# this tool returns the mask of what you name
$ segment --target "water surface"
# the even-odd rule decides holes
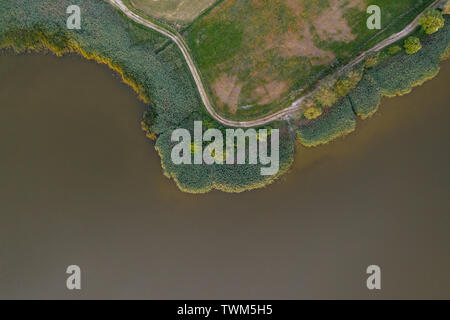
[[[356,132],[331,144],[313,149],[299,148],[293,169],[276,183],[266,188],[237,195],[215,192],[204,195],[190,195],[179,192],[174,183],[163,176],[158,155],[138,126],[144,108],[130,88],[120,82],[119,77],[105,67],[79,58],[38,55],[14,56],[6,53],[0,59],[0,298],[360,298],[450,298],[449,211],[449,97],[450,63],[445,64],[438,77],[404,97],[383,100],[381,109],[372,119],[359,123]],[[72,264],[80,265],[83,275],[81,292],[69,292],[65,287],[66,267]],[[378,292],[367,291],[365,269],[372,264],[380,265],[382,270],[382,290]]]

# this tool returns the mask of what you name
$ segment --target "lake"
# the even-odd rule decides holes
[[[369,120],[359,121],[356,132],[325,146],[310,149],[299,147],[293,168],[277,182],[263,189],[237,194],[214,192],[203,195],[191,195],[180,192],[172,181],[163,176],[159,158],[151,140],[146,139],[139,124],[144,107],[131,89],[121,82],[119,76],[104,66],[73,56],[60,58],[50,55],[13,55],[7,52],[0,57],[0,298],[83,298],[216,299],[389,298],[450,298],[449,214],[450,210],[449,92],[450,62],[445,63],[438,77],[402,97],[383,100],[380,110]],[[382,273],[382,291],[369,291],[366,287],[366,267],[373,264],[380,265]],[[82,272],[82,291],[66,290],[66,267],[73,264],[79,265]]]

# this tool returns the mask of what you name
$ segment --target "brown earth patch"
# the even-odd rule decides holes
[[[282,95],[284,93],[288,90],[289,86],[289,85],[288,81],[274,81],[269,83],[264,86],[267,93],[266,97],[265,97],[261,100],[260,101],[261,104],[267,104],[275,101],[279,99]]]
[[[237,109],[238,105],[239,97],[243,84],[238,82],[237,81],[237,76],[230,76],[225,73],[222,73],[219,78],[216,79],[212,85],[212,88],[214,92],[219,99],[219,102],[222,107],[226,104],[230,108],[229,111],[235,113]]]
[[[280,55],[284,57],[301,56],[312,58],[318,58],[310,61],[314,65],[319,65],[329,63],[335,59],[334,53],[330,51],[326,51],[315,46],[309,27],[305,26],[307,27],[302,28],[301,33],[289,34],[283,36],[281,42],[280,47]]]
[[[260,86],[254,89],[252,93],[253,98],[258,99],[258,104],[264,105],[265,104],[269,104],[279,99],[289,88],[289,81],[273,81],[266,84]]]
[[[352,31],[351,27],[347,23],[346,19],[343,17],[346,10],[353,7],[357,7],[362,10],[365,10],[365,3],[361,0],[332,0],[329,8],[325,9],[318,17],[314,18],[313,23],[319,37],[323,40],[331,39],[337,41],[349,42],[355,39],[357,37],[350,31]]]
[[[303,5],[302,1],[294,0],[286,0],[286,5],[290,7],[294,12],[297,16],[300,16],[303,10]]]
[[[333,52],[321,49],[314,44],[314,40],[310,30],[308,21],[302,16],[304,3],[302,1],[294,0],[285,0],[288,6],[297,17],[296,22],[290,27],[288,32],[283,34],[275,33],[271,33],[265,38],[266,44],[265,49],[267,50],[275,48],[279,50],[280,56],[287,58],[297,56],[312,58],[317,58],[311,61],[313,65],[317,65],[329,63],[335,59]]]

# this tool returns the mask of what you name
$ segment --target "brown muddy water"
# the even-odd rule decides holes
[[[130,88],[120,82],[118,76],[103,66],[74,57],[2,54],[0,62],[0,298],[209,298],[236,298],[450,298],[450,231],[449,168],[450,63],[446,63],[438,77],[403,97],[383,100],[381,109],[372,119],[359,123],[356,132],[329,145],[312,149],[299,148],[293,169],[276,183],[264,189],[240,194],[211,193],[204,195],[183,194],[163,175],[157,153],[140,130],[139,123],[143,108]],[[382,273],[382,290],[376,292],[366,289],[366,267],[372,264],[380,265]],[[82,291],[66,290],[66,267],[73,264],[80,265],[82,273]]]

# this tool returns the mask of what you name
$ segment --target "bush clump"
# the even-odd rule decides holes
[[[422,45],[419,38],[411,36],[407,38],[404,43],[405,52],[410,55],[415,53],[419,51],[422,47]]]
[[[342,98],[339,102],[320,117],[308,124],[298,128],[297,133],[298,140],[305,146],[310,147],[327,143],[339,137],[347,134],[355,130],[356,125],[355,116],[348,98]]]
[[[378,64],[379,60],[379,54],[375,54],[366,58],[365,63],[365,67],[370,69],[371,68]]]
[[[381,100],[382,94],[380,89],[375,82],[371,76],[365,75],[360,82],[357,87],[350,92],[349,97],[355,112],[360,118],[365,119],[369,117],[375,113],[378,109]]]
[[[319,117],[323,112],[322,108],[321,108],[317,106],[312,106],[305,109],[304,114],[305,118],[310,120]]]

